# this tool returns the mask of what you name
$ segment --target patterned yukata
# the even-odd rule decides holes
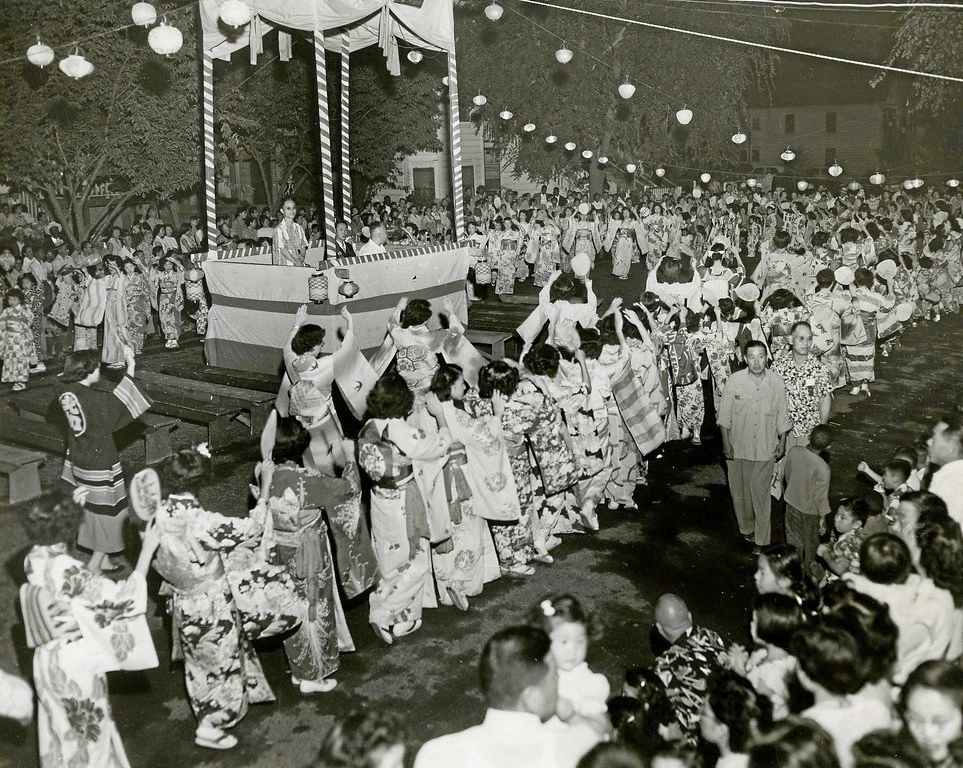
[[[380,582],[369,598],[369,622],[383,628],[420,619],[423,607],[435,607],[436,603],[430,572],[429,541],[442,542],[452,534],[441,474],[441,463],[448,454],[451,438],[447,428],[430,435],[400,419],[370,419],[359,434],[359,464],[371,480],[371,532],[373,549],[380,575]],[[416,471],[414,461],[420,462]]]
[[[805,445],[814,427],[821,423],[821,403],[824,397],[832,392],[833,388],[828,371],[819,359],[811,355],[801,368],[794,364],[792,350],[786,350],[775,357],[770,368],[781,376],[786,387],[787,403],[790,418],[793,424],[791,434],[799,445]]]
[[[32,548],[25,560],[26,583],[21,588],[21,601],[28,646],[35,649],[33,666],[38,705],[38,736],[41,768],[84,766],[100,768],[129,768],[129,763],[111,713],[106,672],[120,670],[140,670],[157,667],[158,661],[146,620],[147,582],[137,571],[121,582],[92,574],[83,563],[68,556],[66,543]],[[66,629],[50,620],[47,608],[52,602],[76,622],[76,628]]]
[[[104,337],[102,351],[102,361],[110,366],[118,367],[124,363],[124,346],[130,345],[126,335],[127,324],[126,275],[111,274],[106,279],[106,305],[104,321]]]
[[[44,290],[38,286],[24,291],[24,300],[23,304],[29,308],[33,314],[33,319],[31,326],[34,342],[34,348],[38,362],[44,360],[46,349],[44,334],[45,319],[44,310]]]
[[[613,222],[613,226],[606,239],[605,248],[611,252],[612,260],[612,274],[620,278],[625,277],[629,274],[631,264],[639,262],[640,244],[646,242],[640,223],[633,219]]]
[[[846,382],[846,367],[841,345],[843,317],[848,317],[851,325],[857,321],[862,328],[857,311],[853,309],[851,302],[840,296],[828,291],[818,291],[808,304],[811,314],[810,318],[813,334],[813,350],[826,369],[834,388],[844,386]]]
[[[172,656],[174,660],[183,659],[188,698],[196,718],[203,724],[221,729],[235,726],[246,714],[249,704],[275,701],[274,696],[251,644],[251,637],[258,628],[291,629],[299,620],[290,610],[293,587],[285,570],[267,570],[238,583],[249,610],[243,615],[237,605],[225,568],[226,556],[243,542],[261,537],[262,528],[254,518],[235,518],[208,511],[190,494],[173,494],[161,504],[155,516],[162,538],[152,566],[165,581],[160,593],[168,596],[174,634]],[[247,548],[238,548],[237,553],[250,552]]]
[[[128,276],[128,281],[125,292],[126,310],[126,325],[125,330],[127,338],[136,354],[140,354],[143,348],[147,325],[150,314],[150,289],[148,279],[142,274],[136,273]]]
[[[0,354],[2,354],[2,375],[0,379],[3,383],[16,383],[27,384],[29,377],[29,368],[38,362],[33,331],[34,314],[24,303],[14,307],[8,307],[0,311]]]
[[[866,334],[866,339],[864,343],[846,346],[846,357],[849,382],[854,385],[875,381],[875,360],[877,333],[877,321],[880,314],[892,310],[895,305],[895,298],[891,296],[883,296],[870,289],[859,287],[854,289],[856,303]]]
[[[725,654],[727,649],[720,636],[712,630],[700,627],[693,627],[688,634],[681,637],[656,659],[654,670],[664,684],[676,718],[682,729],[685,741],[695,742],[708,680],[714,673],[726,668]]]
[[[76,270],[64,270],[56,279],[55,285],[57,294],[49,316],[60,325],[65,327],[69,326],[71,314],[79,304],[84,293],[82,274]]]
[[[84,518],[79,529],[77,542],[81,547],[109,554],[124,550],[123,522],[126,517],[127,499],[122,469],[113,436],[116,431],[131,423],[150,408],[151,402],[137,387],[133,379],[126,376],[112,390],[102,386],[88,387],[77,383],[56,385],[54,391],[66,418],[68,440],[61,478],[73,486],[86,486],[90,491],[84,506]]]
[[[552,273],[560,262],[560,231],[553,223],[536,224],[532,228],[528,247],[527,256],[528,261],[534,265],[534,285],[541,287],[547,284]]]
[[[588,256],[590,264],[594,266],[595,258],[602,245],[597,226],[594,221],[573,221],[570,226],[563,241],[564,252],[561,261],[561,268],[563,272],[572,273],[571,262],[576,255],[584,254]]]
[[[861,529],[853,529],[835,537],[830,545],[830,554],[834,560],[847,559],[849,562],[848,573],[860,574],[860,551],[862,543],[862,536]],[[828,575],[830,580],[838,578],[829,571]]]
[[[272,563],[284,566],[293,577],[297,593],[301,623],[295,632],[284,639],[284,646],[293,677],[299,680],[318,681],[333,674],[339,667],[339,651],[349,652],[354,650],[337,587],[327,519],[335,533],[339,552],[349,565],[349,572],[343,580],[347,596],[351,598],[370,586],[374,579],[375,566],[361,504],[361,488],[357,465],[350,459],[341,478],[318,474],[289,462],[276,467],[267,512],[272,516],[273,536]]]
[[[168,342],[176,342],[179,338],[181,330],[181,315],[185,301],[182,288],[184,280],[182,270],[175,270],[158,272],[155,278],[158,289],[158,314],[162,331]]]
[[[809,320],[811,312],[805,307],[789,307],[775,310],[770,307],[764,307],[762,314],[762,319],[764,323],[771,353],[773,356],[791,347],[791,328],[796,322]]]
[[[501,233],[499,238],[493,238],[494,254],[492,260],[493,268],[497,269],[495,285],[495,294],[500,295],[513,294],[517,273],[517,267],[522,246],[523,234],[516,230],[510,229]]]

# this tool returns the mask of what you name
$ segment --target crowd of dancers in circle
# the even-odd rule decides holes
[[[827,537],[820,526],[830,516],[828,448],[832,393],[840,387],[868,395],[877,356],[897,348],[903,327],[957,312],[963,295],[960,201],[884,193],[766,195],[720,188],[718,194],[663,204],[606,197],[567,203],[555,196],[476,201],[498,230],[473,224],[472,290],[507,293],[530,265],[541,289],[538,305],[519,329],[521,355],[481,365],[450,302],[440,323],[428,301],[402,299],[389,323],[384,348],[395,359],[367,395],[367,420],[349,437],[335,407],[332,386],[357,349],[349,310],[339,350],[323,357],[324,331],[299,310],[284,352],[285,377],[253,471],[249,512],[200,502],[213,464],[205,445],[178,451],[160,467],[125,479],[112,435],[151,407],[137,383],[135,350],[122,346],[124,374],[113,388],[101,386],[101,352],[93,348],[72,352],[54,389],[66,421],[69,447],[63,475],[73,493],[34,501],[21,515],[31,541],[20,600],[34,671],[41,765],[128,766],[108,700],[105,672],[154,668],[159,663],[147,624],[149,568],[159,573],[173,633],[201,748],[230,749],[250,704],[274,700],[252,642],[282,636],[292,684],[306,695],[332,691],[341,653],[355,650],[341,601],[367,593],[371,631],[387,645],[405,641],[442,604],[464,611],[495,578],[535,579],[565,535],[598,531],[597,507],[630,510],[657,449],[668,439],[701,443],[707,410],[717,412],[739,530],[755,547],[758,563],[748,650],[697,624],[680,596],[664,594],[655,606],[651,667],[629,669],[619,691],[585,663],[600,620],[575,595],[549,595],[486,643],[478,666],[488,711],[483,724],[424,744],[415,766],[503,766],[828,768],[858,766],[958,768],[963,762],[963,415],[942,416],[926,443],[896,449],[878,474],[866,463],[858,469],[880,483],[871,493],[840,501]],[[320,765],[401,766],[406,738],[393,715],[361,711],[342,720],[325,738]],[[590,276],[600,250],[608,249],[617,276],[645,260],[644,284],[600,307]],[[7,712],[28,721],[33,710],[31,687],[5,675]],[[127,504],[141,544],[133,572],[119,579]],[[769,494],[786,495],[788,544],[770,542]],[[521,204],[532,212],[526,234],[517,223]],[[764,398],[740,394],[754,383]],[[757,406],[762,428],[749,429]]]

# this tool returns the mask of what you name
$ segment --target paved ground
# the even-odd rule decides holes
[[[673,590],[687,599],[698,621],[745,643],[755,561],[736,530],[725,486],[717,434],[709,427],[702,448],[679,443],[668,446],[652,466],[651,485],[639,498],[641,512],[601,514],[600,534],[566,537],[554,565],[540,567],[535,576],[525,581],[500,580],[486,589],[465,615],[447,607],[428,613],[423,630],[388,649],[370,633],[364,600],[348,605],[348,620],[359,650],[343,659],[338,688],[330,694],[305,699],[288,683],[282,651],[277,645],[261,648],[261,658],[278,698],[277,704],[254,706],[238,730],[240,746],[228,754],[196,749],[192,743],[193,720],[184,697],[182,669],[169,665],[169,629],[159,615],[150,620],[162,666],[144,673],[111,675],[110,685],[115,715],[133,767],[294,768],[312,765],[322,733],[336,715],[358,705],[388,708],[404,716],[412,751],[425,739],[476,723],[484,711],[477,689],[475,663],[480,646],[493,631],[516,620],[547,593],[574,589],[599,615],[605,636],[590,649],[590,665],[616,683],[627,666],[650,661],[646,638],[653,603],[663,591]],[[894,446],[915,438],[958,399],[963,362],[963,318],[954,315],[941,323],[907,331],[903,348],[878,366],[879,381],[870,399],[839,396],[833,418],[839,437],[833,451],[834,495],[851,492],[859,459],[881,462]],[[26,543],[12,512],[0,511],[0,561],[0,619],[4,640],[0,642],[0,666],[30,674],[14,603]],[[216,458],[217,480],[202,498],[221,510],[243,514],[247,480],[255,456],[249,451]],[[0,768],[37,766],[35,730],[0,723]],[[637,292],[636,279],[623,284],[600,275],[598,291],[607,298],[624,288],[627,297]],[[177,442],[198,441],[199,431],[186,426],[174,434]],[[124,464],[135,470],[141,458],[134,447],[124,452]],[[52,460],[44,471],[45,480],[52,481],[60,463]],[[176,354],[197,359],[198,345]]]

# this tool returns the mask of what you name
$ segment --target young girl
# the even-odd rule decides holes
[[[44,291],[38,284],[36,277],[30,273],[26,273],[20,276],[18,283],[24,298],[22,304],[32,311],[33,317],[31,329],[37,362],[31,369],[31,373],[40,373],[46,370],[42,362],[45,350],[44,337],[45,322],[44,303]]]
[[[0,312],[0,354],[2,354],[2,376],[0,380],[4,383],[13,383],[13,391],[21,391],[26,388],[30,370],[37,362],[32,326],[34,313],[23,303],[24,297],[20,290],[11,290],[6,297],[7,307]]]
[[[598,638],[592,617],[574,596],[563,594],[544,598],[530,614],[531,623],[545,630],[551,640],[551,653],[558,670],[558,694],[557,717],[566,722],[581,720],[603,735],[608,734],[611,728],[608,718],[606,703],[610,693],[610,685],[605,676],[591,671],[586,662],[589,640]]]
[[[817,556],[823,559],[829,571],[826,577],[828,581],[847,573],[860,573],[859,552],[862,539],[862,527],[866,522],[867,506],[844,503],[839,504],[834,518],[835,536],[832,544],[821,544],[817,549]]]
[[[910,738],[917,749],[923,753],[928,766],[935,768],[960,765],[963,757],[963,671],[955,664],[945,661],[927,661],[920,665],[911,673],[903,687],[898,707],[903,723],[903,733]]]
[[[165,257],[161,263],[161,271],[155,275],[158,292],[158,313],[161,325],[166,341],[165,348],[177,348],[181,329],[181,313],[184,306],[183,283],[183,269],[179,262],[173,257]]]
[[[786,544],[774,544],[764,547],[759,557],[754,578],[757,590],[761,594],[777,593],[793,597],[807,613],[814,609],[819,598],[815,583],[805,571],[798,551],[794,546]]]

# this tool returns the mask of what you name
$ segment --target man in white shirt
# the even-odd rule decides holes
[[[558,678],[555,663],[550,654],[551,642],[545,632],[538,628],[519,626],[497,632],[485,645],[480,660],[481,686],[488,708],[484,721],[479,725],[431,740],[424,744],[416,757],[414,768],[572,768],[599,738],[587,725],[569,726],[554,718],[558,695]]]
[[[929,487],[930,491],[943,499],[952,518],[963,527],[963,417],[958,413],[951,413],[941,418],[933,428],[932,435],[928,441],[929,461],[940,468],[932,475]]]
[[[357,249],[357,255],[361,256],[368,255],[381,254],[386,252],[385,246],[388,241],[387,230],[385,224],[380,221],[375,221],[369,227],[369,241]]]

